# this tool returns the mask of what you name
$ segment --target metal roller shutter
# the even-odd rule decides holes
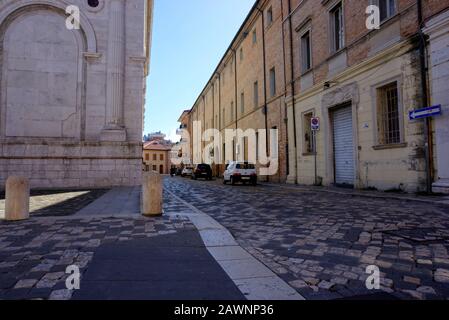
[[[333,129],[335,172],[335,181],[337,185],[345,185],[354,186],[354,150],[352,116],[352,106],[336,109],[333,113]]]

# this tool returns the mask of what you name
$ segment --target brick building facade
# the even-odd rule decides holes
[[[222,132],[226,128],[277,128],[279,132],[279,170],[277,175],[270,176],[268,180],[304,184],[343,185],[365,188],[401,190],[412,192],[425,190],[427,182],[438,179],[438,171],[434,127],[434,121],[409,120],[409,111],[430,105],[432,92],[426,89],[433,81],[426,71],[427,41],[421,30],[427,20],[449,9],[449,1],[385,0],[325,0],[321,1],[301,0],[259,0],[255,4],[208,83],[191,109],[191,122],[201,120],[207,128],[216,127]],[[366,11],[371,4],[379,5],[381,22],[379,29],[368,29],[366,23],[369,15]],[[321,127],[314,141],[310,126],[310,117],[320,117]],[[207,143],[198,142],[201,151]],[[428,134],[431,147],[426,148]],[[217,166],[217,171],[222,172],[223,166]]]

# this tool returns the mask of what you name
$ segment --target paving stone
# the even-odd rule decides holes
[[[52,291],[49,297],[49,300],[70,300],[72,296],[73,292],[72,290],[64,289],[60,290],[58,290]]]
[[[38,281],[37,279],[22,279],[24,280],[19,280],[15,286],[14,285],[14,289],[29,288],[33,287]]]
[[[404,281],[407,282],[417,285],[420,285],[421,284],[421,280],[419,278],[408,276],[404,276]]]

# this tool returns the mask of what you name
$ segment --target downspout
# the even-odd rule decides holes
[[[235,119],[235,125],[236,131],[238,128],[238,101],[237,82],[237,52],[234,48],[232,50],[234,54],[234,79],[235,83],[234,87],[235,95],[235,100],[234,107],[235,115],[234,113]],[[233,145],[234,146],[233,151],[233,160],[235,161],[237,160],[236,156],[237,142],[237,137],[234,139],[236,139]]]
[[[263,58],[264,86],[264,104],[263,108],[265,119],[265,124],[266,146],[266,151],[268,152],[269,147],[268,136],[268,118],[267,97],[267,87],[266,66],[266,58],[265,37],[265,19],[263,9],[262,11],[259,7],[255,8],[261,13],[262,21],[262,42],[263,54]]]
[[[289,31],[290,52],[291,78],[291,84],[292,102],[293,120],[294,142],[294,148],[295,152],[294,159],[294,176],[297,177],[297,134],[296,117],[295,94],[295,87],[294,68],[294,64],[293,41],[293,32],[291,12],[291,0],[288,0],[288,9]],[[295,179],[295,184],[297,183],[298,179]]]
[[[422,107],[426,107],[430,105],[429,100],[428,89],[427,58],[426,38],[422,30],[424,22],[423,13],[422,0],[417,0],[418,19],[419,27],[418,36],[419,34],[419,48],[420,62],[422,99],[423,105]],[[426,174],[426,190],[428,194],[432,193],[433,170],[432,161],[432,143],[431,122],[431,118],[425,118],[424,121],[425,150]]]
[[[221,129],[222,122],[221,115],[222,110],[221,101],[221,75],[222,74],[218,73],[218,110],[218,120],[219,118],[218,128]],[[223,141],[220,141],[219,149],[219,153],[217,154],[221,154],[222,146]],[[224,153],[220,158],[220,164],[224,157]],[[221,131],[220,129],[220,135],[221,133],[222,129]],[[220,172],[218,174],[220,177]],[[220,166],[219,166],[220,168],[222,167]]]

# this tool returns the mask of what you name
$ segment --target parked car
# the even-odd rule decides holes
[[[179,167],[176,169],[176,176],[181,176],[182,174],[183,169]]]
[[[192,175],[192,179],[196,180],[199,178],[204,178],[208,180],[212,180],[212,169],[210,165],[206,164],[198,164],[193,171]]]
[[[244,184],[249,183],[253,185],[257,185],[257,172],[254,164],[239,162],[230,162],[230,163],[224,173],[223,183],[225,184],[229,182],[233,185],[240,182]]]
[[[182,171],[181,176],[184,177],[188,176],[192,176],[193,170],[193,168],[191,167],[185,167]]]

